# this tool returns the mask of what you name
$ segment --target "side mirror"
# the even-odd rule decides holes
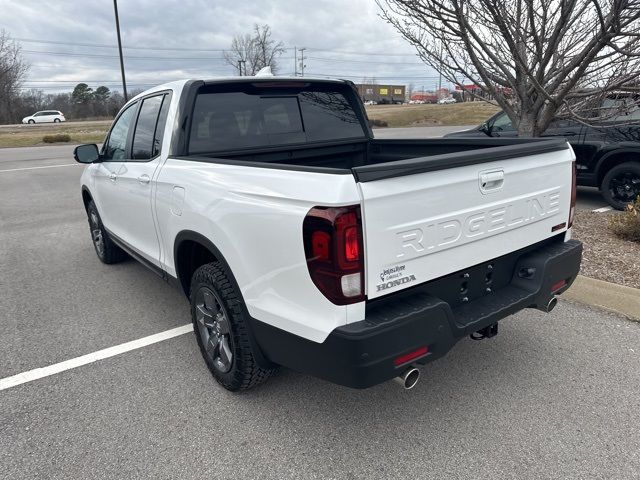
[[[98,161],[100,157],[98,148],[96,144],[87,144],[78,146],[74,150],[74,157],[77,162],[84,164],[90,164]]]
[[[480,125],[479,130],[489,136],[491,136],[491,128],[488,122],[485,122]]]

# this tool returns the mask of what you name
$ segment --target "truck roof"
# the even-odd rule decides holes
[[[130,100],[131,101],[157,91],[170,90],[181,90],[187,82],[198,81],[202,81],[206,85],[211,85],[219,83],[253,83],[266,82],[264,83],[283,82],[314,83],[323,83],[346,84],[353,83],[348,80],[335,78],[305,77],[281,76],[262,76],[258,77],[254,76],[222,76],[224,77],[204,78],[193,78],[169,82],[152,87],[142,92]]]

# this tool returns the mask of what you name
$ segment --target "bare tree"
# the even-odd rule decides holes
[[[277,59],[285,52],[284,43],[273,40],[271,30],[268,25],[261,25],[255,24],[252,34],[237,35],[233,38],[230,50],[224,53],[225,60],[231,65],[238,69],[239,75],[254,75],[261,69],[269,65],[273,73],[277,73]]]
[[[434,69],[439,70],[446,79],[474,95],[498,105],[505,111],[521,136],[540,136],[554,118],[572,118],[587,124],[602,114],[595,106],[608,96],[625,91],[635,92],[640,90],[640,0],[376,0],[382,11],[382,17],[395,27],[416,49],[419,57]],[[464,84],[473,83],[479,92],[466,90]],[[626,95],[635,100],[633,93]],[[628,108],[629,102],[621,102]]]
[[[6,123],[10,121],[15,121],[15,117],[14,112],[16,108],[16,103],[20,96],[20,88],[28,70],[28,65],[22,58],[21,52],[19,44],[12,40],[4,30],[0,30],[0,123]]]

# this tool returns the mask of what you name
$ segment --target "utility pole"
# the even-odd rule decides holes
[[[125,102],[128,101],[128,96],[127,92],[125,74],[123,58],[122,46],[120,30],[119,21],[118,9],[117,4],[117,0],[114,0],[114,7],[116,27],[119,53],[121,72],[122,77],[123,91]]]
[[[298,76],[297,71],[297,48],[298,47],[294,46],[294,77],[296,77]]]
[[[442,87],[442,44],[440,45],[439,60],[439,78],[438,87],[437,98],[440,99],[440,91]]]
[[[239,60],[238,62],[239,76],[243,76],[243,69],[244,71],[244,75],[246,75],[246,61],[244,60]]]
[[[300,54],[300,64],[301,76],[304,77],[304,70],[305,66],[304,61],[304,51],[307,49],[305,48],[301,48],[300,50],[299,48]]]

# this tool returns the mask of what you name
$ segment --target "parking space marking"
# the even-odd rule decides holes
[[[607,207],[604,207],[592,210],[592,212],[599,213],[604,213],[612,210],[614,209],[610,206],[605,206]]]
[[[0,170],[0,173],[7,172],[11,172],[29,170],[55,168],[73,166],[81,165],[78,163],[73,163],[73,164],[51,165],[47,166],[27,167],[22,168],[8,169]]]
[[[88,354],[48,366],[31,370],[5,378],[0,379],[0,391],[59,373],[127,352],[179,336],[193,331],[193,324],[188,324],[179,327],[118,345],[110,347]]]

